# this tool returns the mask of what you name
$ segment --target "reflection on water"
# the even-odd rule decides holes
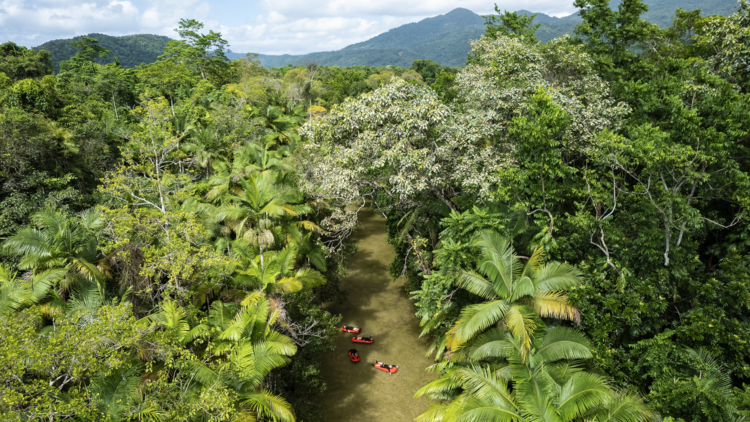
[[[410,421],[429,407],[429,400],[422,398],[417,400],[413,398],[417,390],[435,376],[424,371],[433,361],[425,355],[428,348],[428,340],[418,338],[421,331],[414,313],[414,307],[404,289],[402,278],[393,283],[388,273],[388,267],[394,255],[393,248],[386,243],[385,220],[367,207],[360,212],[361,224],[353,238],[357,243],[359,251],[348,260],[348,277],[341,282],[341,288],[349,293],[346,303],[333,307],[330,312],[342,314],[342,324],[363,328],[361,336],[374,336],[374,344],[353,344],[350,339],[356,334],[338,333],[337,350],[322,356],[322,369],[328,388],[322,398],[326,420],[330,422],[359,421],[387,421],[391,422]],[[376,360],[399,367],[398,373],[392,376],[371,366]],[[347,351],[355,347],[360,353],[361,362],[357,363],[350,362]]]

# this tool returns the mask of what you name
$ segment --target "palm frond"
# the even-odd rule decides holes
[[[96,378],[89,387],[101,412],[109,416],[109,420],[118,421],[128,409],[137,388],[139,384],[140,378],[137,374],[138,368],[132,365],[131,367],[115,369],[108,376]]]
[[[241,395],[241,402],[244,407],[248,408],[261,419],[270,419],[276,422],[295,422],[295,417],[291,405],[284,399],[267,390],[261,390]]]
[[[531,304],[541,317],[561,319],[572,321],[580,324],[580,313],[578,309],[568,304],[567,295],[561,292],[553,291],[546,291],[542,292],[538,292],[535,297],[531,300]]]
[[[505,323],[515,339],[519,340],[521,347],[521,358],[525,361],[527,353],[531,350],[534,333],[539,326],[544,324],[538,318],[533,309],[525,306],[510,306],[505,316]]]
[[[536,276],[538,289],[544,291],[559,291],[568,290],[574,287],[581,285],[581,272],[575,267],[566,263],[554,262],[549,262],[541,268]]]
[[[481,257],[478,266],[479,271],[487,276],[495,286],[495,290],[500,297],[507,298],[512,293],[514,279],[521,270],[522,265],[518,261],[514,254],[514,252],[511,242],[506,238],[494,231],[488,230],[483,230],[474,242],[481,250]]]
[[[658,416],[652,411],[651,411],[642,398],[638,394],[622,391],[614,392],[614,397],[603,406],[596,414],[594,420],[597,422],[647,422],[659,420]]]
[[[479,334],[485,329],[503,319],[508,311],[509,307],[505,301],[499,300],[467,306],[462,310],[459,318],[452,329],[448,333],[447,345],[452,348],[457,347]]]
[[[582,372],[573,376],[560,390],[557,406],[559,413],[564,420],[573,420],[579,417],[589,409],[604,403],[611,397],[611,390],[604,378],[598,375]]]
[[[577,359],[591,359],[593,356],[590,342],[582,333],[566,327],[554,327],[547,330],[539,346],[536,350],[536,354],[547,362],[553,362],[564,359],[570,360]]]
[[[498,295],[492,282],[486,279],[474,271],[462,271],[459,276],[457,282],[458,286],[484,299],[489,300],[499,299]]]
[[[210,386],[216,383],[219,379],[219,375],[203,363],[198,361],[187,360],[182,363],[188,371],[191,376],[195,378],[198,382],[205,386]]]
[[[488,331],[477,338],[467,350],[467,354],[470,359],[474,360],[495,359],[506,358],[514,354],[517,351],[511,341],[510,333],[503,329],[496,328]]]

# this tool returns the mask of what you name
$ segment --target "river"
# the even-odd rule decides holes
[[[351,343],[352,334],[341,332],[336,340],[336,350],[322,356],[322,369],[327,388],[321,399],[327,422],[364,421],[371,422],[400,422],[411,421],[430,406],[429,400],[412,398],[417,390],[435,377],[424,369],[434,362],[425,356],[429,343],[427,339],[418,337],[421,331],[414,313],[415,309],[405,290],[403,277],[393,282],[387,269],[395,253],[393,247],[387,243],[385,219],[370,208],[364,208],[360,213],[360,224],[352,238],[358,246],[357,252],[349,258],[347,265],[347,277],[341,280],[341,289],[348,293],[347,301],[330,309],[331,313],[341,313],[342,324],[363,328],[362,335],[374,337],[374,345]],[[371,366],[375,360],[399,366],[398,372],[392,376]],[[361,359],[360,363],[350,363],[347,352],[352,347],[359,351]]]

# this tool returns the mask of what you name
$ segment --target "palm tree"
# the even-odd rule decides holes
[[[580,273],[576,268],[566,263],[552,262],[544,263],[541,247],[537,249],[524,264],[516,254],[510,240],[493,231],[481,231],[474,244],[482,250],[477,271],[462,271],[458,279],[458,286],[486,300],[482,303],[465,307],[461,312],[458,320],[447,335],[446,345],[454,350],[492,326],[502,322],[522,344],[521,353],[522,358],[530,350],[535,329],[542,324],[538,316],[580,322],[580,315],[577,309],[568,303],[565,291],[580,284]]]
[[[72,218],[51,210],[46,210],[32,215],[32,220],[37,228],[23,228],[4,242],[3,248],[22,257],[18,267],[23,270],[32,270],[36,273],[42,273],[47,270],[65,269],[60,284],[62,291],[67,291],[80,284],[87,281],[96,283],[103,299],[104,295],[104,260],[98,249],[98,241],[94,232],[102,227],[104,223],[96,212],[90,210],[83,213],[77,218]]]
[[[222,384],[236,392],[244,409],[249,413],[249,420],[270,420],[282,422],[294,422],[295,418],[291,407],[288,402],[264,387],[266,377],[273,369],[286,365],[297,350],[292,340],[276,331],[272,327],[279,315],[264,298],[251,305],[239,307],[233,303],[212,302],[208,317],[191,328],[185,318],[187,313],[172,301],[164,302],[161,312],[150,317],[150,319],[174,331],[185,345],[192,344],[199,352],[199,360],[185,361],[185,370],[190,373],[190,378],[195,380],[192,390],[210,389],[217,384]]]
[[[236,188],[229,189],[222,197],[224,204],[219,207],[215,216],[215,221],[224,221],[235,233],[237,237],[253,244],[257,244],[260,249],[261,263],[263,262],[263,249],[275,241],[271,228],[271,220],[279,218],[286,215],[295,217],[311,211],[309,205],[301,204],[302,200],[300,192],[280,186],[275,183],[275,173],[268,171],[254,172],[247,176],[238,178]]]
[[[267,294],[278,293],[286,294],[298,292],[304,289],[325,284],[326,280],[322,274],[312,268],[306,267],[294,269],[297,256],[297,247],[293,244],[285,247],[279,252],[272,251],[264,253],[265,259],[261,261],[261,255],[257,256],[251,261],[246,264],[247,268],[238,272],[234,279],[241,287],[250,287]],[[252,300],[248,298],[255,297],[251,294],[245,300]]]
[[[461,355],[456,355],[458,362],[446,362],[435,365],[433,369],[443,370],[443,375],[418,391],[416,397],[425,395],[450,402],[433,406],[416,419],[421,422],[523,421],[577,422],[581,421],[604,422],[635,422],[653,420],[654,416],[638,396],[613,390],[604,377],[585,370],[585,361],[592,357],[588,340],[580,333],[565,327],[556,327],[535,338],[531,349],[525,352],[522,341],[504,329],[493,329],[474,340],[470,346],[465,347]]]
[[[250,142],[246,143],[235,151],[231,162],[219,160],[212,163],[214,174],[210,179],[210,183],[214,186],[207,196],[211,199],[218,198],[230,191],[236,191],[241,188],[239,184],[240,180],[255,172],[273,171],[279,178],[276,183],[283,182],[282,178],[290,172],[291,168],[286,159],[289,155],[288,147],[283,146],[276,150],[272,149],[275,141],[269,141],[262,144]]]
[[[209,178],[210,169],[221,154],[225,152],[226,146],[219,135],[216,125],[212,124],[204,128],[189,128],[189,138],[181,145],[181,149],[192,156],[192,161],[196,163],[201,167],[206,169],[206,177]]]
[[[266,141],[273,141],[280,145],[289,145],[293,147],[297,144],[300,138],[296,130],[305,122],[305,114],[304,107],[296,106],[292,104],[286,104],[282,106],[274,105],[270,105],[264,110],[257,108],[253,110],[253,117],[258,120],[262,121],[267,133],[262,137]]]
[[[9,312],[17,312],[42,302],[48,295],[50,288],[61,279],[65,276],[66,270],[62,269],[53,269],[44,271],[34,275],[30,275],[28,280],[19,276],[8,267],[4,265],[0,265],[0,315]]]
[[[131,421],[162,421],[166,413],[154,405],[144,404],[141,394],[138,390],[142,380],[140,373],[141,369],[138,364],[114,369],[108,375],[96,377],[87,389],[96,397],[96,404],[102,415],[106,415],[109,421],[118,421],[122,420]]]
[[[246,169],[252,171],[266,171],[270,170],[276,172],[281,175],[291,172],[293,168],[284,160],[290,155],[289,146],[277,146],[275,141],[266,141],[268,142],[256,143],[249,142],[236,152],[235,159],[248,164]]]

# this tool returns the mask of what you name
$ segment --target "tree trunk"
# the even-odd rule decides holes
[[[428,275],[432,274],[429,266],[419,250],[416,242],[408,232],[406,236],[410,243],[411,243],[412,247],[415,252],[416,256],[417,256],[424,273]]]
[[[115,112],[116,118],[116,120],[120,120],[119,119],[117,108],[116,106],[115,95],[114,90],[112,94],[113,107]]]

